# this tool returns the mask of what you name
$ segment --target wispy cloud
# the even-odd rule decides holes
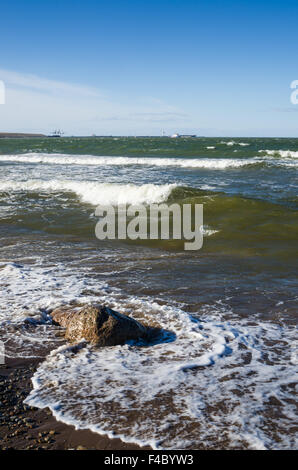
[[[114,98],[111,94],[104,93],[98,88],[67,82],[51,80],[34,75],[0,69],[0,79],[6,84],[6,105],[0,108],[0,126],[3,131],[49,132],[54,127],[61,127],[69,134],[77,134],[84,135],[92,133],[148,133],[152,132],[155,126],[170,126],[172,122],[182,123],[189,121],[189,116],[181,110],[154,97],[140,97],[130,96],[129,102],[126,96]]]
[[[14,87],[22,89],[29,89],[34,91],[43,92],[50,94],[62,93],[68,95],[73,95],[97,97],[104,96],[98,89],[86,86],[60,81],[50,80],[31,74],[23,74],[12,71],[0,69],[0,74],[1,80],[3,80],[7,87]]]
[[[185,113],[176,112],[172,112],[168,111],[170,112],[144,112],[136,113],[130,116],[134,119],[142,119],[148,121],[184,121],[188,119],[190,117]]]
[[[137,113],[132,113],[120,115],[113,115],[102,117],[96,116],[98,117],[93,118],[98,121],[132,121],[155,122],[159,123],[166,122],[177,122],[181,121],[185,122],[189,120],[189,116],[185,113],[165,112],[135,112]]]

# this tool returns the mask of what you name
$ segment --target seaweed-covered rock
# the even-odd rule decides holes
[[[77,342],[83,339],[98,347],[119,345],[124,343],[129,340],[135,340],[139,338],[144,338],[147,334],[147,329],[141,324],[135,320],[125,315],[119,313],[109,308],[96,305],[89,305],[77,308],[71,307],[62,307],[54,310],[51,315],[54,323],[66,328],[65,335],[66,339],[72,342]]]

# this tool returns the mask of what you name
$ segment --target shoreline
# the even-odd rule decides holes
[[[23,133],[9,133],[1,132],[0,134],[0,138],[5,139],[9,139],[9,138],[13,139],[30,138],[43,138],[47,137],[46,135],[42,134]]]
[[[0,402],[1,406],[0,421],[0,450],[116,450],[147,450],[151,447],[141,447],[136,444],[125,443],[118,438],[112,439],[106,436],[95,433],[89,430],[76,430],[75,427],[56,420],[48,408],[42,409],[35,408],[22,404],[32,388],[31,378],[42,359],[8,359],[5,365],[0,365]]]

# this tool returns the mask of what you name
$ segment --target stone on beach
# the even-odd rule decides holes
[[[66,328],[65,334],[65,338],[71,342],[77,342],[83,339],[98,347],[120,345],[129,340],[135,340],[146,337],[147,333],[147,328],[135,320],[125,315],[119,313],[107,307],[96,305],[89,305],[78,308],[68,306],[55,309],[51,314],[54,323]]]

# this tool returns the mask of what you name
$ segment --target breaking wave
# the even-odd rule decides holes
[[[39,154],[30,153],[21,155],[4,155],[0,156],[0,162],[41,163],[45,164],[66,165],[104,165],[108,166],[113,165],[123,166],[128,165],[143,165],[163,167],[171,167],[192,168],[221,170],[231,168],[238,168],[250,165],[254,165],[262,163],[262,159],[250,158],[245,159],[209,158],[156,158],[144,157],[140,158],[130,157],[87,156],[83,155],[49,154]]]
[[[29,180],[25,181],[0,181],[0,192],[14,191],[45,192],[73,192],[84,202],[95,205],[100,204],[133,204],[138,204],[145,203],[149,204],[162,202],[168,199],[173,189],[178,186],[174,184],[157,185],[153,184],[146,184],[138,186],[133,184],[102,183],[96,182],[84,181],[52,180],[48,181],[38,180]]]
[[[272,156],[284,158],[298,158],[298,151],[282,150],[259,150],[259,153],[264,153],[269,156]]]

